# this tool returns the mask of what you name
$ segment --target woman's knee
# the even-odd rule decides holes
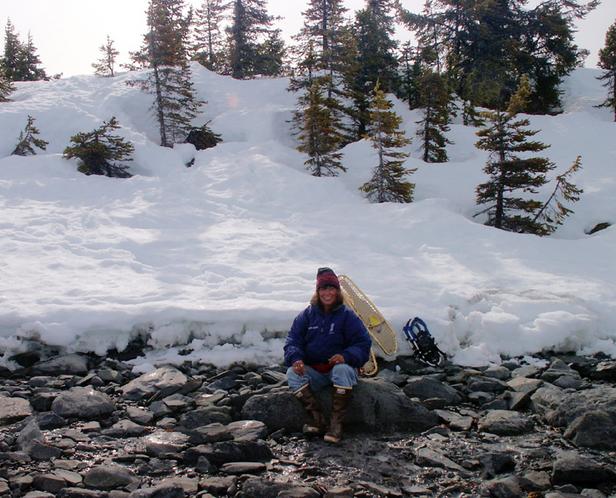
[[[333,384],[338,385],[344,387],[350,387],[356,384],[358,378],[356,369],[347,364],[338,364],[333,367],[332,374],[332,378]]]
[[[287,382],[290,388],[294,391],[298,389],[308,382],[308,379],[304,376],[299,375],[294,371],[292,367],[289,367],[286,372],[287,378]]]

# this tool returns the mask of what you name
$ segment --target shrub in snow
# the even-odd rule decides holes
[[[220,135],[212,131],[208,126],[209,122],[202,125],[204,126],[192,128],[184,142],[194,145],[197,150],[203,150],[214,147],[223,140]]]
[[[81,161],[78,170],[87,175],[102,175],[112,177],[128,178],[132,176],[128,171],[128,165],[122,163],[131,161],[134,148],[130,142],[126,142],[122,137],[112,134],[112,130],[119,129],[119,124],[114,116],[108,122],[104,122],[102,126],[88,133],[79,133],[70,138],[73,145],[67,147],[64,151],[64,158],[76,158]]]
[[[11,155],[19,155],[21,156],[36,155],[34,148],[35,147],[45,151],[49,142],[37,137],[40,132],[34,125],[34,118],[28,114],[27,123],[25,129],[20,133],[17,144]]]

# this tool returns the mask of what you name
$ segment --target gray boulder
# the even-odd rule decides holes
[[[189,446],[190,436],[177,432],[157,431],[143,438],[143,441],[145,448],[147,454],[156,457],[160,457],[169,454],[178,454]]]
[[[478,427],[480,431],[494,434],[507,436],[523,434],[532,431],[534,426],[531,420],[523,414],[506,410],[491,410],[479,420]]]
[[[138,401],[146,397],[149,397],[160,391],[163,397],[170,395],[181,390],[188,380],[186,376],[176,368],[169,366],[164,366],[143,375],[135,379],[124,385],[121,389],[127,399]]]
[[[127,498],[183,498],[187,495],[181,485],[177,484],[168,483],[146,488],[141,488],[131,493]]]
[[[507,368],[503,366],[491,366],[486,369],[482,374],[487,377],[494,378],[504,381],[509,380],[512,376],[511,371]]]
[[[68,354],[52,358],[52,359],[35,364],[32,368],[32,373],[36,375],[49,375],[53,376],[65,374],[72,375],[82,375],[87,374],[89,370],[88,365],[88,360],[86,356],[78,354]]]
[[[405,430],[420,432],[438,424],[438,417],[419,403],[413,401],[395,385],[381,380],[362,379],[353,390],[353,396],[346,414],[345,425],[346,430],[364,430],[382,432]],[[242,410],[242,418],[263,421],[271,431],[282,429],[290,431],[299,431],[307,420],[307,416],[300,402],[288,391],[280,391],[249,397]],[[331,389],[325,389],[317,393],[326,417],[331,412]]]
[[[583,457],[576,453],[562,453],[556,460],[553,465],[552,474],[552,483],[557,485],[562,484],[585,485],[603,485],[616,481],[616,473],[611,469],[589,458]]]
[[[54,399],[51,408],[53,412],[62,417],[71,418],[78,418],[83,420],[96,419],[111,414],[115,409],[115,405],[109,396],[90,387],[74,387],[67,391],[63,392]]]
[[[182,427],[189,429],[193,429],[215,423],[227,424],[231,422],[231,413],[229,407],[208,406],[188,411],[181,416],[179,422]]]
[[[567,392],[552,386],[547,386],[538,389],[531,397],[531,404],[534,411],[540,415],[550,424],[559,427],[566,427],[578,417],[589,411],[601,410],[609,414],[616,414],[616,388],[607,386],[597,387],[577,392]]]
[[[524,377],[519,376],[514,378],[507,382],[508,386],[516,392],[530,393],[532,394],[544,384],[543,380],[536,379],[532,379]]]
[[[28,400],[21,398],[0,396],[0,426],[11,424],[32,415],[32,408]]]
[[[431,377],[416,377],[409,379],[407,385],[403,388],[403,392],[410,398],[416,397],[422,400],[437,398],[444,400],[446,405],[454,405],[461,402],[462,398],[456,389]]]
[[[117,423],[106,429],[102,430],[102,434],[106,436],[120,438],[137,437],[142,435],[146,432],[146,428],[141,425],[135,423],[130,420],[125,419],[117,422]]]
[[[555,359],[550,365],[548,369],[541,374],[541,379],[548,382],[553,382],[562,376],[577,377],[579,378],[579,373],[575,370],[568,366],[565,362],[560,359]]]
[[[607,381],[616,382],[616,361],[612,360],[610,361],[604,361],[599,363],[594,370],[590,375],[592,379],[599,380],[603,380]]]
[[[190,464],[197,462],[202,456],[214,465],[220,466],[226,463],[235,462],[250,462],[267,461],[273,458],[272,452],[268,445],[262,440],[253,441],[249,440],[235,440],[231,441],[222,441],[188,448],[183,454],[185,461]]]
[[[17,439],[17,448],[25,453],[30,453],[31,450],[35,442],[44,442],[44,437],[35,418],[32,418],[19,433]]]
[[[571,422],[563,435],[578,446],[586,447],[601,450],[616,450],[616,413],[610,413],[600,410],[595,410],[584,413]]]
[[[93,467],[84,475],[84,483],[87,487],[96,489],[109,490],[125,487],[139,482],[139,479],[128,468],[115,464],[107,464]]]
[[[499,394],[505,392],[509,387],[506,382],[498,379],[484,376],[476,376],[468,378],[467,387],[470,392],[477,392],[494,393]]]

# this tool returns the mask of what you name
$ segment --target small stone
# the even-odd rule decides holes
[[[228,490],[234,488],[237,481],[237,477],[232,476],[228,476],[220,477],[209,477],[201,480],[199,484],[200,489],[218,496],[219,495],[232,494],[234,493],[228,493]]]
[[[109,428],[102,431],[102,434],[106,436],[121,438],[134,437],[138,437],[144,434],[146,430],[143,426],[135,423],[130,420],[121,420]]]
[[[101,428],[101,424],[97,421],[93,421],[83,424],[81,427],[81,431],[85,434],[95,432],[100,432]]]
[[[186,496],[184,491],[180,485],[176,484],[160,484],[160,485],[152,487],[138,489],[129,494],[129,498],[183,498]]]
[[[98,371],[98,375],[105,383],[112,382],[119,384],[123,383],[123,377],[121,373],[115,370],[108,368],[103,368]]]
[[[154,418],[154,416],[152,412],[148,410],[141,408],[132,406],[127,408],[127,414],[130,419],[134,422],[143,425],[147,425],[151,423]]]
[[[266,438],[268,431],[267,427],[263,422],[254,420],[241,420],[232,422],[225,427],[230,432],[234,439],[242,439],[255,440]]]
[[[416,453],[416,464],[420,466],[435,467],[439,467],[460,472],[466,475],[466,470],[462,467],[439,452],[426,448],[420,448]]]
[[[177,420],[174,418],[170,417],[166,417],[156,422],[156,427],[166,430],[170,430],[176,427],[177,425]]]
[[[108,493],[104,492],[93,490],[86,489],[78,487],[68,487],[63,489],[62,489],[59,495],[58,494],[59,498],[108,498]]]
[[[341,487],[337,487],[329,488],[325,494],[324,494],[323,498],[352,498],[354,495],[353,489],[349,487],[345,487],[339,486]]]
[[[267,467],[264,463],[258,462],[232,462],[230,463],[226,463],[221,466],[219,470],[224,473],[229,474],[257,474],[265,471]]]
[[[195,496],[199,489],[199,478],[177,477],[164,479],[160,484],[163,485],[167,485],[180,486],[183,490],[188,496]]]
[[[507,383],[497,379],[483,376],[478,376],[469,378],[467,387],[469,391],[474,392],[494,393],[498,394],[502,393],[507,390],[508,386]]]

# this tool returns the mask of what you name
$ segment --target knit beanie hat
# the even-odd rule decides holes
[[[316,285],[317,290],[323,287],[328,286],[332,286],[340,290],[340,284],[338,278],[332,269],[327,267],[322,267],[317,270]]]

